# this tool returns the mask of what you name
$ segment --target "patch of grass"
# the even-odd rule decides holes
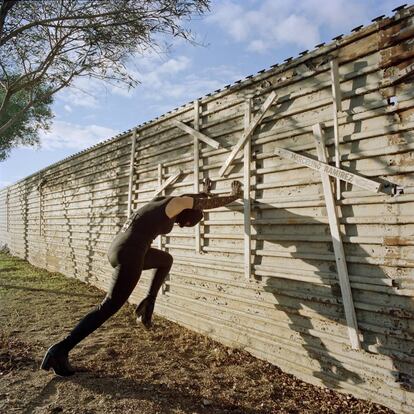
[[[24,348],[23,344],[30,342],[35,350],[43,349],[69,329],[85,311],[98,303],[103,296],[102,292],[78,280],[65,277],[58,273],[54,273],[38,268],[19,258],[0,252],[0,314],[2,361],[11,361],[15,356],[23,353],[17,350],[20,346]]]
[[[63,289],[70,289],[70,291],[74,293],[78,292],[88,292],[90,293],[86,285],[77,279],[68,278],[59,273],[55,273],[42,269],[38,268],[19,258],[0,252],[0,284],[7,285],[17,284],[17,286],[22,286],[36,288],[60,290]]]

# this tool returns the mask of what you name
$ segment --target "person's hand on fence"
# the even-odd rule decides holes
[[[242,183],[239,181],[236,180],[231,183],[231,195],[237,196],[239,197],[243,197]]]
[[[203,192],[209,194],[212,188],[212,180],[207,177],[203,179]]]

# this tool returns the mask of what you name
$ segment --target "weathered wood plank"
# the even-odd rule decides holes
[[[172,175],[161,185],[159,187],[153,194],[153,198],[154,197],[161,193],[170,185],[176,181],[177,181],[180,176],[182,175],[182,172],[180,171]],[[158,164],[161,166],[162,166],[162,164]]]
[[[200,170],[199,166],[200,160],[200,154],[199,141],[197,137],[194,137],[194,193],[199,193],[199,178]],[[199,131],[200,125],[200,108],[199,99],[194,102],[194,127],[195,131]],[[201,246],[200,227],[200,223],[197,223],[194,230],[195,242],[195,251],[200,254]]]
[[[311,158],[293,152],[283,148],[275,148],[275,154],[293,161],[317,171],[323,172],[329,175],[358,186],[373,192],[379,192],[380,190],[381,184],[345,170],[339,169],[328,164],[317,161]]]
[[[131,152],[130,169],[129,173],[128,192],[128,204],[127,208],[128,216],[129,217],[132,211],[132,195],[133,179],[134,175],[135,149],[137,136],[136,127],[132,135]]]
[[[333,112],[334,137],[335,149],[335,166],[340,169],[340,146],[338,124],[338,112],[342,110],[342,96],[340,84],[339,75],[338,60],[334,58],[334,59],[330,61],[330,67],[332,86]],[[340,180],[338,177],[336,180],[336,196],[337,200],[341,200],[341,185]]]
[[[259,110],[254,116],[249,126],[235,146],[231,152],[225,163],[219,172],[219,176],[223,176],[234,159],[237,155],[237,154],[244,145],[247,140],[253,133],[255,129],[264,117],[267,111],[273,103],[277,96],[276,92],[272,91],[269,95]]]
[[[187,133],[191,135],[198,140],[202,141],[214,148],[216,149],[220,148],[220,144],[216,141],[203,134],[196,129],[194,129],[185,124],[184,123],[177,120],[173,120],[172,122],[173,124]]]
[[[244,259],[245,277],[248,281],[251,277],[252,255],[251,248],[251,172],[252,174],[251,165],[252,161],[251,159],[252,155],[251,150],[251,138],[249,138],[244,147],[243,185],[244,209]],[[244,121],[245,131],[247,131],[250,125],[251,119],[251,114],[252,102],[251,98],[248,98],[245,103],[246,107],[244,115]]]
[[[321,175],[328,215],[330,229],[335,256],[336,265],[341,289],[345,312],[351,344],[354,349],[361,349],[361,346],[358,334],[358,326],[352,296],[343,244],[340,233],[335,203],[330,179],[327,173],[321,171]],[[326,152],[322,128],[320,124],[316,124],[313,129],[316,143],[319,161],[326,163],[327,161]]]

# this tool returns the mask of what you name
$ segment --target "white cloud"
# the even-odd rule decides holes
[[[280,23],[281,24],[276,25],[273,31],[273,34],[279,42],[293,43],[298,46],[305,48],[310,48],[319,43],[320,39],[317,27],[305,17],[292,14]]]
[[[114,136],[119,132],[113,129],[98,125],[90,125],[84,126],[62,121],[55,121],[51,127],[50,131],[41,133],[41,145],[43,149],[50,150],[65,148],[76,150],[82,150]]]
[[[303,13],[312,17],[312,21],[316,22],[320,25],[325,25],[332,29],[344,30],[348,32],[356,25],[361,24],[364,16],[377,17],[371,15],[368,3],[354,0],[333,0],[329,1],[315,0],[306,0],[301,3]]]
[[[248,44],[248,48],[247,49],[252,52],[256,52],[261,53],[266,51],[267,49],[268,51],[269,46],[266,42],[260,39],[255,39]]]
[[[158,70],[159,73],[175,74],[182,71],[190,68],[191,66],[191,59],[185,56],[179,56],[179,57],[175,59],[173,58],[168,60],[162,64],[161,65]]]
[[[64,109],[71,113],[72,107],[76,106],[91,109],[97,109],[100,105],[100,101],[108,98],[113,94],[127,98],[132,98],[141,87],[162,88],[164,84],[164,79],[168,79],[173,76],[183,71],[190,69],[192,64],[191,59],[185,56],[180,56],[173,58],[166,59],[161,55],[154,54],[138,55],[129,63],[128,70],[131,75],[141,83],[135,88],[128,88],[123,85],[111,84],[97,79],[79,78],[69,87],[62,90],[57,96],[58,99],[65,103]]]
[[[143,57],[138,55],[135,60],[131,65],[133,74],[140,82],[137,88],[131,91],[130,97],[134,97],[138,96],[149,106],[157,105],[155,107],[170,110],[176,106],[186,103],[207,93],[222,87],[227,83],[230,83],[242,76],[232,68],[224,65],[213,67],[194,70],[194,63],[189,57],[183,56],[166,59],[165,56],[154,53]]]
[[[152,86],[143,82],[142,87],[142,92],[146,101],[162,101],[169,100],[173,106],[180,105],[223,87],[226,83],[230,83],[242,76],[230,68],[219,66],[199,70],[195,72],[189,72],[181,74],[180,77],[157,76],[158,87],[156,95]]]
[[[361,16],[369,15],[369,4],[355,0],[303,0],[299,1],[291,0],[259,0],[241,3],[234,0],[226,0],[216,3],[211,15],[206,19],[209,23],[217,25],[229,35],[235,41],[245,43],[247,50],[259,53],[274,50],[283,46],[296,46],[302,48],[313,48],[321,39],[321,33],[324,28],[335,29],[338,34],[349,31],[355,25],[361,24]]]
[[[84,78],[86,77],[80,77],[75,80],[72,85],[68,87],[61,90],[55,97],[65,103],[66,105],[75,106],[91,109],[99,107],[99,102],[100,96],[103,91],[102,86],[100,82],[94,79]]]

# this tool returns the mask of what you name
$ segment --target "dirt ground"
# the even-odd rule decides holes
[[[45,351],[50,344],[63,337],[86,312],[98,303],[104,295],[101,291],[75,280],[36,268],[19,259],[0,253],[0,413],[125,413],[144,414],[167,413],[175,414],[228,413],[238,414],[303,413],[393,413],[389,409],[345,395],[307,384],[271,365],[255,358],[243,351],[229,349],[205,337],[156,316],[154,327],[150,332],[135,323],[132,306],[127,305],[114,317],[71,352],[72,364],[82,371],[69,378],[59,378],[38,368]]]

